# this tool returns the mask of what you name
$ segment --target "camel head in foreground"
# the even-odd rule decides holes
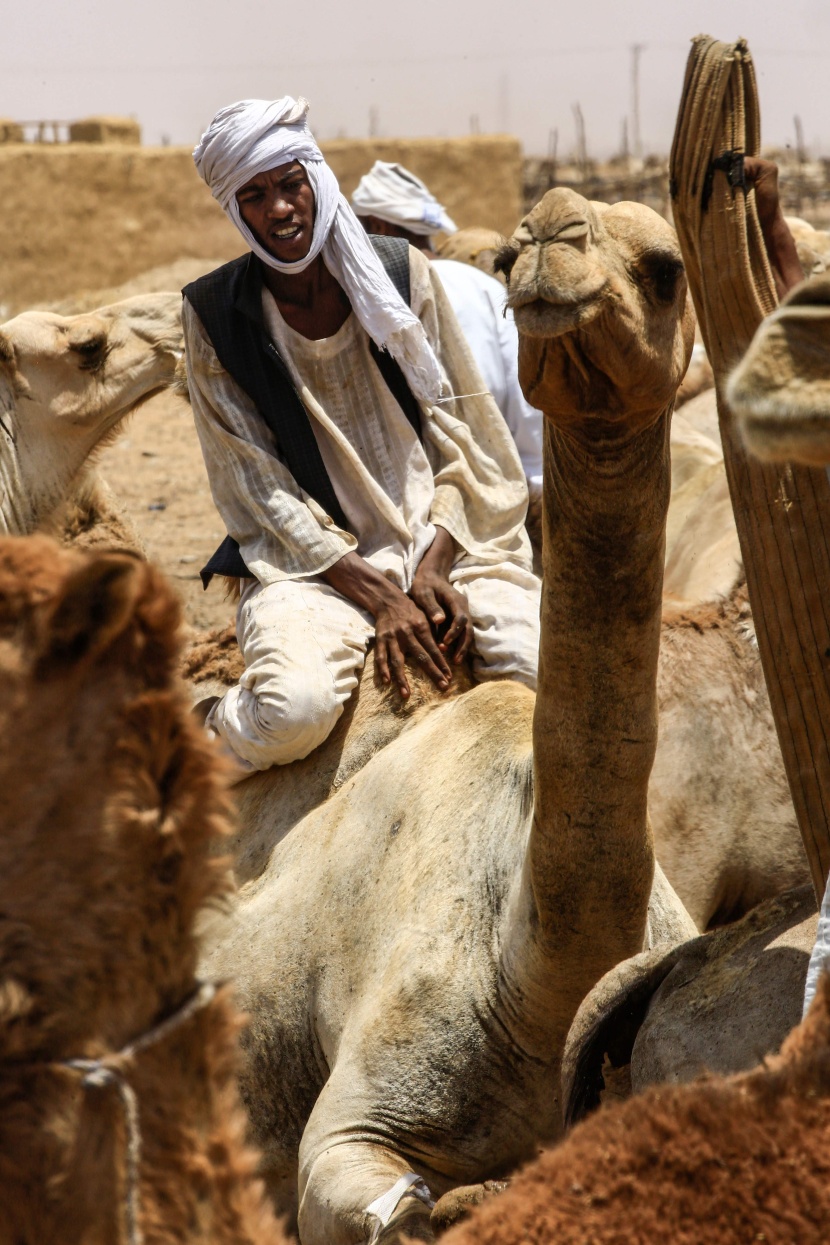
[[[15,535],[30,533],[47,520],[64,499],[89,456],[137,403],[174,381],[183,350],[179,294],[142,295],[83,315],[66,317],[47,312],[25,312],[0,327],[0,532]]]
[[[0,539],[0,1223],[0,1242],[18,1244],[126,1241],[132,1213],[147,1242],[218,1242],[233,1245],[280,1238],[263,1205],[236,1095],[235,1040],[238,1022],[226,996],[197,981],[197,918],[206,904],[223,896],[227,883],[210,847],[226,830],[226,798],[217,784],[215,759],[192,722],[173,676],[178,654],[178,602],[159,574],[136,558],[114,554],[85,557],[37,536]],[[135,1095],[137,1129],[129,1129],[121,1094]],[[127,1151],[141,1142],[136,1180],[130,1178]],[[69,1060],[103,1060],[104,1069],[89,1069],[67,1066]],[[147,1045],[131,1056],[122,1052],[135,1041]]]
[[[637,434],[671,404],[688,365],[693,344],[694,319],[675,231],[652,210],[635,203],[606,204],[589,202],[572,190],[559,188],[549,191],[524,219],[496,263],[509,279],[509,300],[520,336],[519,372],[526,398],[565,431],[576,433],[587,416],[591,437]]]
[[[746,354],[731,376],[727,388],[727,400],[736,417],[747,449],[755,456],[769,462],[796,462],[812,468],[830,465],[830,275],[825,273],[797,285],[778,308],[760,324]]]
[[[535,894],[544,897],[541,921],[557,931],[562,980],[573,982],[571,1019],[581,998],[606,970],[641,949],[654,859],[645,803],[657,736],[656,678],[659,644],[666,515],[670,489],[668,416],[691,355],[694,325],[679,248],[672,228],[641,204],[594,205],[567,188],[549,191],[524,220],[498,260],[508,279],[508,304],[513,308],[520,339],[520,379],[527,399],[545,414],[545,504],[540,678],[534,723],[535,827],[546,850],[531,842]],[[587,936],[601,926],[611,931],[607,941]]]

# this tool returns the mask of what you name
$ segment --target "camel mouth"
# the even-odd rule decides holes
[[[516,302],[513,306],[515,323],[519,332],[529,337],[544,338],[562,336],[586,325],[600,314],[601,308],[594,300],[569,301],[556,302],[544,297],[538,296],[525,302]]]

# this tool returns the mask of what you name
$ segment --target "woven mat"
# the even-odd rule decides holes
[[[818,898],[823,895],[830,863],[830,592],[830,487],[824,470],[762,464],[747,457],[722,394],[727,376],[746,349],[759,323],[777,304],[752,192],[743,183],[743,157],[760,152],[760,115],[752,57],[744,40],[729,45],[702,35],[692,42],[671,156],[670,173],[674,217],[694,304],[715,376],[724,457],[762,661],[794,805]]]

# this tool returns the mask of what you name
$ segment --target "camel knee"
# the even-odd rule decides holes
[[[402,1157],[381,1147],[363,1143],[345,1143],[331,1147],[315,1158],[302,1183],[298,1217],[299,1233],[303,1245],[362,1245],[398,1241],[400,1233],[414,1240],[435,1240],[429,1220],[434,1202],[424,1181],[410,1170]]]

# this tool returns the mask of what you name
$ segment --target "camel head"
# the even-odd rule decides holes
[[[96,1016],[115,1016],[107,1033],[116,1046],[153,1017],[159,987],[173,1000],[180,996],[179,982],[194,972],[196,948],[192,925],[207,895],[223,888],[220,876],[206,864],[212,835],[224,830],[214,783],[215,763],[174,687],[180,608],[171,588],[148,563],[124,554],[82,555],[39,536],[0,538],[0,1001],[0,1059],[43,1042],[53,1053],[84,1054],[85,1035],[96,1031]],[[147,963],[154,965],[154,980],[148,980]]]
[[[761,323],[745,355],[729,379],[726,396],[739,425],[748,451],[765,461],[794,462],[810,467],[830,465],[830,274],[821,274],[796,286],[779,307]]]
[[[508,304],[513,310],[520,337],[519,376],[526,398],[562,428],[576,433],[587,418],[593,431],[610,437],[636,432],[652,424],[671,403],[691,357],[694,329],[681,254],[673,229],[651,209],[636,203],[603,204],[590,202],[568,188],[550,190],[523,220],[495,265],[508,277]]]
[[[31,532],[61,503],[86,459],[127,413],[150,394],[174,382],[183,351],[179,294],[142,295],[83,315],[66,317],[46,312],[26,312],[0,326],[0,528],[15,535]]]

